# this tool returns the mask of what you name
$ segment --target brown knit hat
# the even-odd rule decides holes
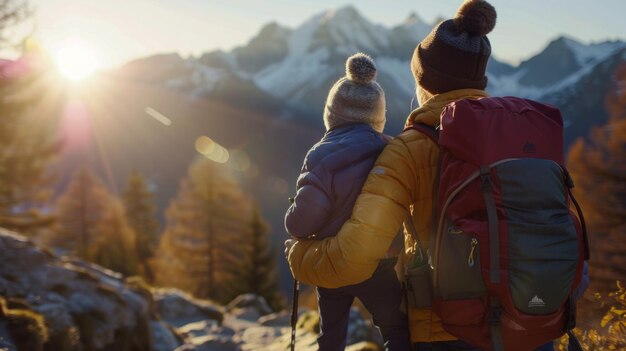
[[[486,36],[495,26],[497,16],[494,6],[483,0],[466,0],[458,10],[454,19],[444,21],[438,24],[431,32],[415,49],[411,63],[411,68],[416,82],[420,87],[433,94],[438,94],[453,90],[467,88],[485,89],[487,85],[486,68],[491,51],[490,42]]]

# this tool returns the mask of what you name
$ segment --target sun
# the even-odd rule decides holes
[[[51,53],[52,57],[56,64],[59,73],[65,78],[72,81],[79,81],[89,77],[95,72],[103,66],[101,53],[94,44],[79,37],[71,37],[64,40],[55,45]]]

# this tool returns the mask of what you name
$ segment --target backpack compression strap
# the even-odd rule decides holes
[[[574,183],[572,178],[568,171],[563,166],[562,169],[565,176],[565,181],[568,191],[570,197],[575,206],[580,221],[583,237],[585,261],[590,259],[590,250],[588,237],[586,224],[582,210],[579,204],[576,200],[573,194],[572,190],[574,187]]]
[[[438,145],[440,143],[438,142],[439,136],[439,130],[436,128],[432,126],[421,123],[413,123],[405,127],[404,131],[411,129],[414,129],[424,134],[436,144]]]

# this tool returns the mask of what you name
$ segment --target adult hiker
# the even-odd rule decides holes
[[[463,3],[454,19],[443,21],[416,47],[411,62],[411,69],[417,85],[416,92],[420,106],[407,117],[407,129],[387,145],[376,162],[358,198],[351,217],[336,235],[322,240],[287,240],[286,253],[294,277],[302,282],[328,288],[335,288],[360,283],[370,277],[390,245],[397,231],[405,220],[405,262],[425,264],[425,252],[432,246],[431,233],[441,227],[433,218],[439,176],[440,150],[437,142],[414,126],[437,127],[445,107],[454,102],[465,101],[467,106],[488,96],[484,90],[487,86],[486,67],[491,51],[491,45],[486,35],[495,27],[496,11],[488,2],[480,0],[471,0]],[[441,319],[428,305],[419,302],[408,305],[409,324],[411,339],[416,350],[478,350],[479,348],[457,338],[449,332],[454,326],[444,329]],[[567,250],[573,250],[572,256],[563,260],[563,268],[571,276],[564,291],[572,291],[580,279],[582,268],[579,236],[574,233],[567,242]],[[475,271],[479,241],[472,240],[461,257],[467,266]],[[529,308],[544,308],[547,302],[539,296],[526,300]],[[468,322],[467,311],[451,307],[446,313],[458,313],[461,326]],[[488,318],[498,327],[488,332],[495,338],[500,327],[500,313],[495,313]],[[489,176],[492,169],[486,168],[484,189],[493,189]],[[537,151],[533,143],[527,142],[520,150],[531,153]],[[568,204],[569,195],[559,193],[554,196],[565,199],[557,205]],[[483,331],[491,329],[489,325],[472,336],[479,340]],[[545,113],[559,117],[558,110],[552,109]],[[496,300],[493,311],[500,312],[500,302]],[[492,348],[502,349],[502,343],[497,340]],[[574,219],[568,219],[567,225],[574,229]],[[480,145],[481,140],[475,139],[469,146]],[[489,308],[480,308],[476,313],[484,313]],[[449,226],[452,233],[458,232],[454,226]],[[477,324],[485,323],[486,318],[477,320]],[[474,133],[470,126],[465,133]],[[566,208],[564,216],[571,216]],[[448,110],[449,118],[455,112]],[[559,190],[565,193],[565,185]],[[500,271],[496,269],[498,280]]]

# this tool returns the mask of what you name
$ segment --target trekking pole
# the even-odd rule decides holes
[[[295,351],[296,333],[296,327],[298,315],[298,305],[299,285],[299,281],[294,278],[293,293],[293,302],[292,306],[291,325],[291,339],[290,350]]]

